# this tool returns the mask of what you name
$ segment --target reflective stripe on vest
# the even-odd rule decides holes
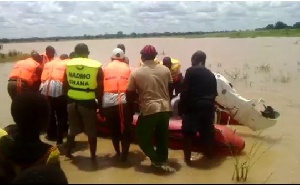
[[[45,64],[43,70],[41,77],[41,81],[44,82],[48,80],[50,81],[53,80],[62,82],[64,81],[64,77],[66,70],[66,64],[68,60],[69,59],[64,60],[56,59],[57,60],[52,60],[52,61]]]
[[[130,74],[131,74],[131,70],[128,64],[125,63],[117,60],[113,60],[115,61],[109,62],[107,66],[103,68],[104,76],[104,91],[103,100],[102,104],[103,108],[122,104],[126,103],[126,99],[125,94],[129,80]]]
[[[20,79],[26,82],[29,86],[33,85],[33,83],[39,80],[36,74],[36,70],[39,65],[40,67],[40,64],[31,58],[27,58],[29,59],[22,60],[17,62],[14,66],[9,76],[9,79]]]
[[[125,92],[127,88],[128,83],[131,72],[131,70],[128,64],[115,60],[111,62],[107,64],[107,66],[103,68],[104,76],[104,94],[105,92],[112,93],[116,93]]]
[[[95,93],[98,83],[97,84],[97,79],[98,71],[101,66],[100,62],[95,60],[84,58],[76,58],[69,60],[67,63],[67,78],[70,88],[68,91],[68,96],[73,99],[76,100],[91,100],[96,98]]]

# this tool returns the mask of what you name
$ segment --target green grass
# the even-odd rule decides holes
[[[187,35],[183,37],[187,38],[204,38],[219,37],[238,38],[247,38],[266,37],[300,37],[300,29],[282,29],[278,30],[269,30],[249,31],[244,31],[230,32],[216,33],[212,33],[193,35]]]
[[[0,63],[11,62],[16,62],[16,61],[25,59],[31,56],[29,55],[31,54],[19,52],[15,50],[12,50],[5,54],[6,53],[0,53]]]

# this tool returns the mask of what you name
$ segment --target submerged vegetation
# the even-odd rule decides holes
[[[9,50],[9,52],[7,53],[1,53],[0,51],[0,63],[9,62],[14,62],[20,60],[26,59],[26,58],[30,57],[30,54],[26,53],[23,53],[16,50]]]

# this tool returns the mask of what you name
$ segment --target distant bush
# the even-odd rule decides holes
[[[31,56],[27,53],[23,53],[18,51],[14,49],[13,50],[9,50],[7,54],[3,53],[0,53],[0,62],[16,62],[16,61],[25,59]]]

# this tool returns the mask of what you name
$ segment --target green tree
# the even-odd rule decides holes
[[[272,24],[268,24],[266,27],[266,29],[274,29],[274,25]]]
[[[293,26],[293,28],[300,28],[300,22],[296,22]]]
[[[288,25],[287,24],[282,22],[283,21],[279,21],[275,24],[274,28],[277,29],[281,29],[288,28]]]

